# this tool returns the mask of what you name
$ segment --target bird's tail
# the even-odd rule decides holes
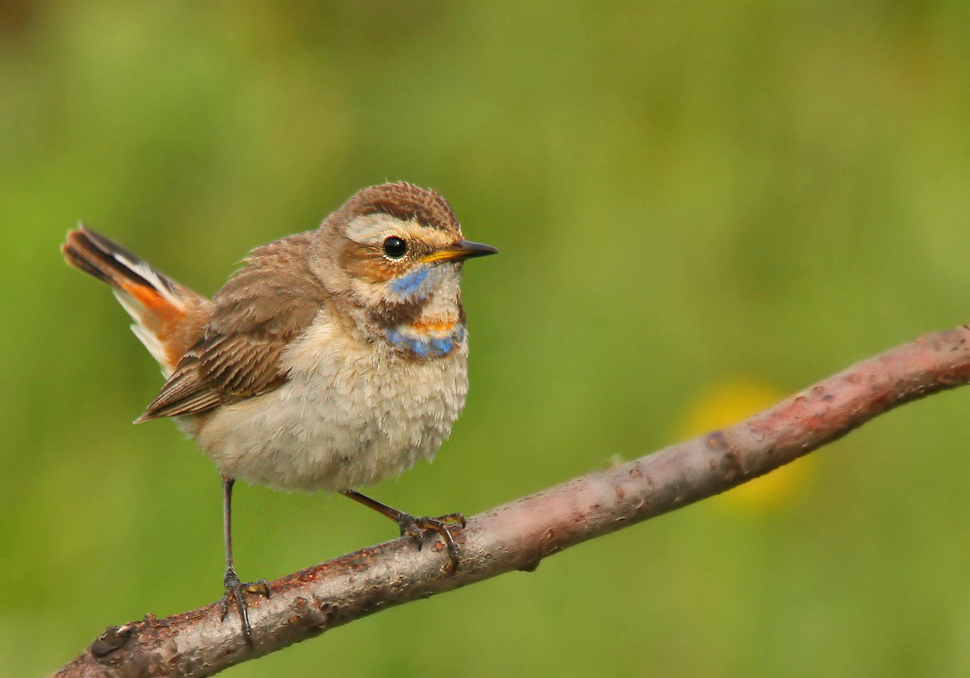
[[[208,305],[208,301],[196,293],[165,276],[150,265],[113,241],[82,225],[70,231],[61,250],[68,264],[110,285],[117,299],[134,320],[132,330],[160,364],[166,375],[171,373],[182,356],[194,340],[196,321],[203,307]]]

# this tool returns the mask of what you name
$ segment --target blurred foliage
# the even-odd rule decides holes
[[[712,388],[734,378],[788,393],[891,345],[970,319],[970,4],[955,0],[895,1],[505,2],[162,2],[11,0],[0,5],[0,214],[7,258],[0,270],[0,463],[0,675],[40,675],[74,656],[106,626],[153,613],[163,616],[213,601],[221,594],[220,491],[213,466],[166,422],[129,426],[161,384],[157,371],[106,290],[63,265],[56,248],[78,218],[112,236],[199,292],[214,292],[249,248],[315,224],[358,188],[392,178],[433,186],[451,200],[470,238],[500,246],[501,256],[468,265],[465,289],[472,336],[472,390],[466,412],[435,462],[372,489],[374,496],[415,513],[477,512],[600,466],[674,442]],[[797,500],[756,511],[724,511],[709,501],[557,555],[532,574],[516,574],[381,614],[234,670],[232,676],[305,675],[404,676],[451,672],[461,675],[946,676],[970,674],[970,561],[967,432],[970,391],[956,391],[893,412],[818,455]],[[339,497],[288,495],[243,486],[237,496],[237,559],[241,577],[272,578],[394,535],[386,521]]]

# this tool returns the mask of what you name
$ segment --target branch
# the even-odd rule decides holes
[[[160,620],[152,616],[106,630],[88,649],[54,675],[62,678],[152,676],[201,677],[278,650],[383,609],[435,595],[514,570],[534,571],[542,559],[566,548],[706,498],[768,472],[837,439],[876,416],[904,403],[970,382],[970,325],[932,334],[855,365],[738,424],[609,469],[593,472],[472,518],[457,537],[463,558],[456,574],[444,571],[449,558],[440,545],[418,551],[408,539],[398,539],[332,560],[273,582],[271,599],[249,598],[255,649],[244,641],[235,612],[222,624],[217,603]]]

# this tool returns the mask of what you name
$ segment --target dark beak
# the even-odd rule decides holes
[[[472,258],[486,256],[498,253],[497,249],[491,246],[464,240],[460,240],[445,248],[436,251],[423,258],[424,262],[445,261],[461,261]]]

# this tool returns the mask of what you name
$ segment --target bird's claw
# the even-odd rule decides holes
[[[221,620],[225,621],[229,613],[230,602],[234,602],[240,613],[243,634],[246,642],[250,649],[254,647],[251,624],[249,620],[248,607],[245,597],[245,593],[261,595],[266,598],[270,598],[270,589],[268,583],[265,579],[249,583],[241,583],[234,570],[228,569],[224,578],[225,593],[220,603],[220,610]]]
[[[457,570],[460,562],[460,555],[459,548],[451,532],[451,528],[463,529],[468,524],[462,513],[454,513],[435,518],[410,516],[406,514],[397,520],[402,536],[411,538],[421,551],[425,537],[431,532],[440,535],[448,551],[449,561],[448,572],[453,573]]]

